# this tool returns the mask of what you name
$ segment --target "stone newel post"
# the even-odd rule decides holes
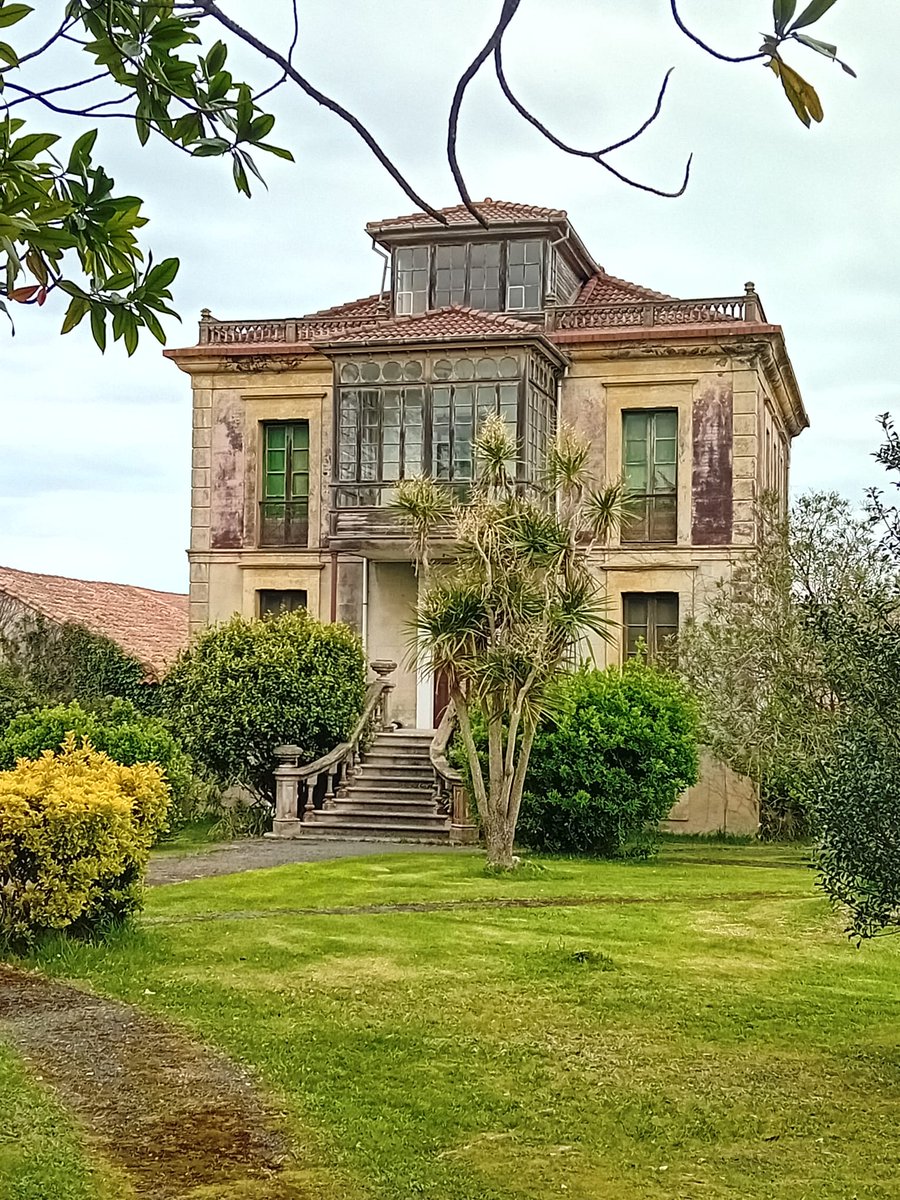
[[[298,777],[300,748],[294,745],[283,745],[276,748],[274,753],[279,762],[274,772],[276,783],[276,797],[272,836],[281,837],[299,836],[302,822],[299,810],[299,794]]]
[[[395,683],[387,684],[382,694],[381,709],[381,728],[385,730],[389,729],[391,720],[390,713],[391,706],[390,702],[391,698],[390,693],[397,687]],[[375,660],[370,662],[370,667],[381,681],[386,681],[388,677],[397,670],[398,663],[386,659],[384,660]]]

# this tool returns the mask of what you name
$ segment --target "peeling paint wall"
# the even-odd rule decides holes
[[[733,511],[733,388],[730,375],[720,375],[700,382],[693,404],[692,542],[696,545],[728,545],[732,539]]]
[[[211,546],[215,549],[236,549],[242,547],[244,534],[244,450],[243,405],[239,396],[221,396],[215,412],[212,429],[211,452],[212,491],[211,496]]]

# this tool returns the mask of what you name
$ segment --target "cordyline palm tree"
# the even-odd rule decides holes
[[[605,541],[622,514],[624,499],[621,484],[595,488],[588,472],[589,444],[564,427],[549,450],[543,484],[526,493],[514,481],[517,445],[498,416],[487,418],[474,445],[479,475],[467,503],[455,501],[447,487],[431,479],[417,477],[400,483],[395,506],[410,528],[418,572],[425,582],[416,609],[414,625],[417,652],[447,679],[467,757],[490,866],[512,868],[514,838],[528,762],[538,722],[548,709],[548,688],[570,665],[580,645],[590,633],[609,641],[613,623],[607,615],[605,596],[588,567],[590,549]],[[429,560],[428,545],[440,526],[450,524],[452,559],[434,564]],[[487,772],[482,768],[472,719],[484,721],[487,734]]]

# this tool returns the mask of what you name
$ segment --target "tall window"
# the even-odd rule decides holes
[[[650,661],[665,655],[666,651],[670,650],[677,636],[679,621],[679,598],[677,593],[625,593],[623,599],[624,654],[626,658],[634,657],[642,646]]]
[[[621,537],[623,542],[674,542],[677,538],[676,503],[677,471],[677,410],[636,410],[623,412],[623,474],[629,495],[627,512],[622,522]]]
[[[307,591],[298,589],[265,589],[257,592],[259,616],[263,618],[277,615],[284,612],[307,608]]]
[[[542,242],[534,240],[510,242],[508,252],[507,279],[507,297],[506,308],[510,311],[533,311],[541,308]]]
[[[432,422],[431,472],[437,480],[461,483],[471,482],[475,473],[473,442],[477,430],[487,416],[499,413],[513,439],[518,437],[519,360],[512,356],[495,357],[484,356],[479,358],[440,359],[434,362],[432,376],[435,381],[431,389]],[[509,464],[514,474],[515,464]]]
[[[395,253],[394,306],[396,314],[416,313],[453,304],[464,304],[487,311],[537,311],[542,307],[544,242],[539,239],[532,239],[398,248]]]
[[[436,246],[435,251],[435,274],[433,306],[437,308],[453,304],[465,304],[467,300],[468,270],[468,247],[464,245]]]
[[[305,421],[266,423],[263,428],[263,491],[261,503],[260,545],[306,545],[308,541],[309,493],[310,470],[309,449],[309,423]]]
[[[519,444],[523,462],[510,464],[510,470],[521,482],[532,482],[541,470],[555,425],[555,377],[552,367],[538,356],[511,349],[490,354],[466,352],[424,355],[414,358],[348,359],[337,365],[337,459],[335,473],[336,507],[369,507],[387,503],[397,480],[425,473],[447,482],[468,485],[476,472],[473,444],[479,427],[487,415],[497,413]]]
[[[469,296],[468,303],[472,307],[488,311],[501,311],[501,245],[497,243],[477,243],[470,246]]]
[[[428,307],[429,277],[429,246],[405,248],[397,250],[396,292],[395,309],[398,314],[407,314],[425,311]]]

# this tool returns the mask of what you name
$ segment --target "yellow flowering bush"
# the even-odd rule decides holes
[[[140,906],[143,873],[150,849],[164,826],[170,795],[162,770],[154,764],[121,765],[68,734],[59,752],[45,751],[37,760],[20,760],[14,769],[0,773],[0,941],[29,941],[43,931],[74,926],[87,929],[106,919],[123,917]]]

